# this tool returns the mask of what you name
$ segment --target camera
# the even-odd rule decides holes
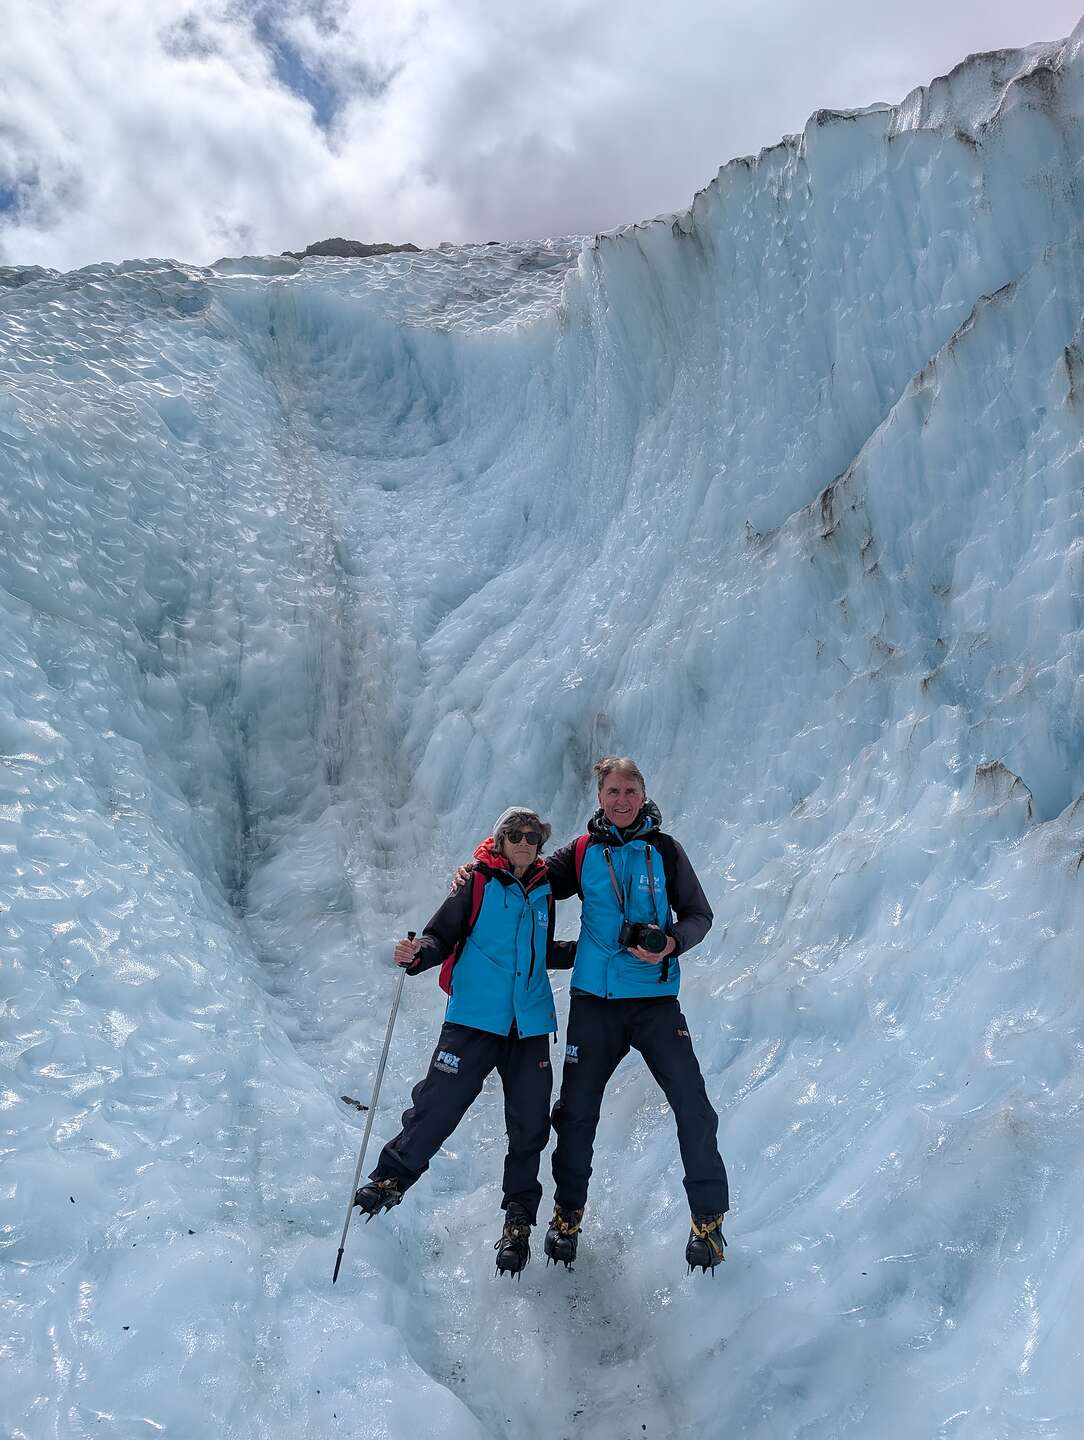
[[[622,924],[618,937],[618,944],[626,949],[641,948],[653,954],[661,954],[666,947],[667,935],[657,926],[626,921]]]

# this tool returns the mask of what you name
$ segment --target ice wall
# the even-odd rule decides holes
[[[1062,45],[974,59],[897,107],[813,118],[802,136],[724,169],[687,212],[594,241],[475,248],[355,262],[232,261],[206,271],[164,262],[0,274],[0,606],[4,1183],[2,1425],[10,1435],[456,1436],[1071,1437],[1083,1429],[1070,1298],[1080,1269],[1082,689],[1084,31]],[[686,1222],[671,1118],[639,1064],[621,1067],[604,1117],[583,1258],[571,1277],[533,1265],[515,1289],[491,1280],[502,1110],[491,1090],[395,1218],[352,1231],[343,1277],[328,1285],[361,1122],[337,1097],[368,1092],[391,995],[387,938],[430,913],[447,872],[510,798],[531,798],[570,837],[590,810],[589,764],[601,750],[632,751],[706,882],[717,925],[686,967],[684,1003],[718,1108],[734,1190],[730,1262],[714,1283],[682,1275]],[[378,1132],[386,1136],[427,1056],[441,1008],[424,980],[407,994]]]

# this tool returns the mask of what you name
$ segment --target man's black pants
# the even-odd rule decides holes
[[[718,1117],[707,1096],[701,1071],[676,997],[641,999],[604,999],[578,990],[572,993],[560,1096],[552,1116],[558,1140],[553,1158],[556,1203],[564,1210],[581,1209],[586,1204],[594,1142],[604,1091],[619,1062],[633,1048],[639,1051],[670,1105],[676,1120],[690,1210],[695,1216],[725,1214],[729,1207],[728,1179],[717,1145]]]
[[[515,1028],[505,1037],[463,1025],[444,1022],[427,1074],[412,1090],[412,1106],[402,1114],[402,1131],[384,1147],[371,1178],[397,1177],[406,1190],[428,1169],[429,1163],[478,1096],[489,1073],[496,1067],[503,1083],[508,1149],[505,1163],[503,1208],[513,1201],[522,1206],[534,1223],[542,1193],[538,1175],[541,1153],[548,1143],[550,1128],[549,1107],[552,1085],[548,1035],[520,1038]]]

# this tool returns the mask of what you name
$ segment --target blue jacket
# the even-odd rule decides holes
[[[557,1021],[547,968],[568,968],[573,948],[553,941],[554,908],[545,865],[538,861],[521,883],[506,869],[478,860],[477,867],[488,876],[475,922],[470,927],[471,883],[466,884],[447,898],[425,927],[419,961],[412,973],[440,964],[461,945],[453,970],[446,1020],[499,1035],[508,1035],[514,1022],[521,1039],[556,1031]]]
[[[678,956],[699,943],[710,927],[714,916],[686,853],[675,839],[661,831],[658,810],[648,801],[635,824],[619,832],[598,812],[590,821],[580,876],[576,875],[575,842],[559,849],[546,861],[554,899],[580,894],[583,903],[580,933],[576,948],[572,987],[606,999],[647,998],[677,995],[681,981]],[[655,924],[675,939],[675,950],[660,963],[644,962],[618,944],[618,935],[624,920]],[[620,905],[611,876],[607,855],[623,897]]]

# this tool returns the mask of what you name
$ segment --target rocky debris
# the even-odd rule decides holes
[[[400,245],[385,243],[372,244],[336,237],[311,244],[302,252],[283,251],[283,255],[299,260],[313,256],[330,256],[342,258],[363,258],[402,252],[420,253],[419,247],[409,243]]]
[[[1022,779],[1007,768],[1001,760],[997,759],[978,764],[975,771],[975,791],[985,805],[999,808],[1008,801],[1022,802],[1026,811],[1026,818],[1029,822],[1033,816],[1033,796],[1031,790]]]

